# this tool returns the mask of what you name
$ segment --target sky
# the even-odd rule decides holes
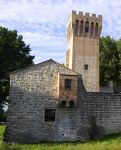
[[[44,61],[51,58],[61,63],[64,63],[67,45],[66,36],[66,26],[67,20],[72,10],[87,12],[91,13],[90,14],[94,13],[98,15],[103,15],[103,25],[102,34],[100,35],[104,36],[109,35],[114,38],[117,39],[121,37],[121,1],[119,0],[0,0],[0,26],[6,27],[7,28],[11,30],[15,29],[17,30],[19,35],[23,35],[23,40],[24,40],[26,44],[30,44],[31,50],[31,55],[35,55],[34,63],[38,63]]]

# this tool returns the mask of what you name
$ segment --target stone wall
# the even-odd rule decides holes
[[[97,126],[101,127],[104,131],[104,134],[108,134],[121,132],[121,94],[107,93],[87,93],[87,95],[85,97],[84,104],[86,108],[86,112],[88,115],[90,119],[91,117],[95,118],[95,123],[96,121]]]
[[[85,140],[89,139],[93,131],[95,137],[101,136],[105,134],[116,133],[121,131],[121,94],[103,93],[88,93],[86,92],[80,75],[78,75],[77,88],[77,105],[73,108],[67,107],[63,108],[58,106],[58,86],[57,82],[58,78],[58,73],[63,74],[67,74],[76,75],[76,73],[61,65],[52,61],[48,61],[41,64],[39,64],[21,71],[15,72],[11,75],[11,80],[10,93],[11,103],[9,104],[9,108],[7,120],[7,125],[5,133],[5,142],[30,143],[36,143],[44,141],[68,141]],[[44,118],[45,116],[45,109],[55,109],[55,121],[51,122],[45,122]],[[95,129],[92,127],[95,126]]]
[[[99,79],[97,75],[97,66],[96,66],[98,63],[97,57],[95,56],[96,57],[92,56],[82,56],[84,57],[77,55],[75,59],[75,65],[76,71],[81,73],[83,78],[84,86],[86,87],[86,91],[90,91],[92,92],[99,91]],[[84,65],[88,65],[88,69],[86,69],[88,70],[84,69]]]
[[[7,128],[5,133],[5,137],[6,141],[23,142],[38,142],[42,140],[46,139],[46,135],[48,131],[47,126],[47,124],[44,124],[44,112],[45,108],[58,108],[59,95],[58,94],[58,75],[59,73],[64,74],[76,75],[76,73],[69,69],[51,60],[50,60],[43,63],[18,71],[15,72],[10,75],[10,97],[11,101],[9,105],[8,115],[7,120],[8,123]],[[56,133],[56,127],[54,128],[55,124],[51,123],[49,126],[49,130],[50,130],[54,129]],[[52,136],[55,133],[53,132]],[[52,126],[53,128],[51,129]]]

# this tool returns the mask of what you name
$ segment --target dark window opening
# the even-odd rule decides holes
[[[74,101],[72,100],[70,101],[69,102],[69,107],[73,108],[74,106]]]
[[[84,35],[83,34],[83,21],[81,21],[80,32],[80,36]]]
[[[76,20],[75,29],[75,36],[79,35],[78,34],[79,22],[79,20]]]
[[[62,101],[61,103],[61,107],[66,107],[66,101]]]
[[[86,70],[88,70],[88,65],[86,63],[84,66],[85,71]]]
[[[85,31],[87,34],[89,30],[88,27],[85,27]]]
[[[46,122],[54,122],[55,120],[55,114],[56,110],[54,109],[45,109],[45,113],[44,120]]]
[[[89,24],[88,20],[85,24],[85,33],[88,33],[89,31]]]
[[[65,89],[71,89],[71,85],[72,81],[71,79],[65,79]]]
[[[91,28],[90,37],[93,37],[94,33],[94,22],[91,23]]]
[[[98,36],[98,23],[96,23],[95,32],[95,38],[99,37]]]

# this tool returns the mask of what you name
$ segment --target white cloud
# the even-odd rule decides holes
[[[54,49],[58,47],[58,49],[61,49],[65,47],[65,39],[66,41],[65,37],[61,37],[57,35],[47,35],[44,37],[43,38],[44,34],[40,34],[39,32],[37,33],[38,32],[33,33],[29,32],[23,32],[22,34],[24,38],[24,40],[29,44],[30,42],[32,46],[35,47],[39,47],[46,48],[46,47],[50,49],[51,47],[51,49],[54,48]],[[62,44],[63,42],[63,46]]]
[[[121,1],[117,0],[111,0],[113,1],[105,0],[46,0],[48,1],[42,0],[0,0],[0,21],[1,25],[7,27],[11,29],[17,29],[19,33],[23,35],[26,43],[29,43],[33,51],[31,52],[36,56],[35,58],[35,62],[41,61],[45,60],[45,59],[53,56],[56,59],[61,62],[64,62],[64,58],[66,50],[66,35],[65,30],[66,26],[66,22],[71,11],[72,10],[82,11],[87,12],[99,14],[103,14],[103,26],[102,35],[110,35],[115,38],[117,38],[121,37],[121,5]],[[36,55],[35,51],[39,52]]]

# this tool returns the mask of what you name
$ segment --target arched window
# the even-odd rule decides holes
[[[89,23],[90,22],[86,21],[85,26],[85,33],[88,33],[89,31]]]
[[[93,37],[94,35],[94,22],[91,22],[91,28],[90,37]]]
[[[98,23],[96,23],[95,30],[95,38],[99,37],[98,36]]]
[[[78,32],[79,24],[79,20],[76,20],[75,29],[75,36],[78,36]]]
[[[80,30],[80,36],[84,35],[83,34],[83,21],[81,21]]]
[[[69,102],[69,107],[73,108],[74,106],[74,101],[72,100],[70,101]]]
[[[61,107],[66,107],[66,101],[62,101],[61,103]]]

